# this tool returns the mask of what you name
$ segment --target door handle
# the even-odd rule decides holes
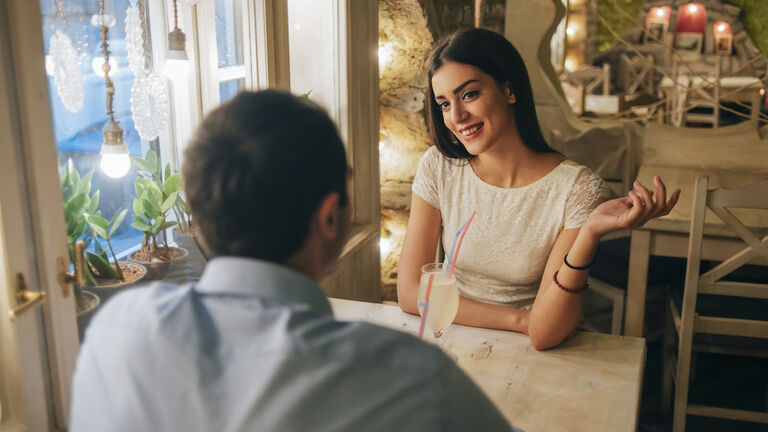
[[[85,246],[83,241],[77,241],[74,246],[74,272],[70,273],[67,271],[69,267],[69,261],[60,256],[57,260],[58,281],[62,290],[62,294],[64,298],[68,297],[70,290],[70,284],[75,283],[82,287],[86,283],[85,266],[85,257],[84,259]]]
[[[20,316],[29,310],[42,303],[46,297],[46,293],[41,291],[35,291],[27,289],[23,274],[18,273],[16,278],[17,282],[16,287],[16,298],[19,306],[9,312],[9,317],[11,321],[15,321]]]

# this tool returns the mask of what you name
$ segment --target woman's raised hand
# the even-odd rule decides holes
[[[628,196],[608,201],[601,204],[591,213],[583,228],[600,237],[610,232],[622,229],[631,229],[641,226],[651,219],[669,214],[679,199],[680,189],[675,190],[667,200],[665,186],[660,177],[655,176],[653,180],[656,192],[654,200],[654,193],[637,181],[634,184],[634,188],[629,192]]]

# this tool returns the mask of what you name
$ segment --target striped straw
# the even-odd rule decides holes
[[[434,278],[434,273],[430,273],[429,276],[427,288],[425,295],[425,301],[417,305],[417,307],[424,307],[422,315],[421,313],[421,318],[419,326],[418,335],[419,338],[422,339],[424,329],[426,321],[429,306],[429,302],[431,290]]]
[[[457,260],[459,251],[465,235],[472,221],[476,214],[476,211],[474,211],[469,218],[462,227],[457,234],[451,254],[449,261],[451,263],[450,267],[446,269],[446,273],[450,276],[452,276]]]

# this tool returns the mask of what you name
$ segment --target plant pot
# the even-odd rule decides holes
[[[143,265],[135,262],[119,261],[119,265],[127,280],[123,281],[118,279],[107,279],[97,278],[97,285],[89,287],[95,290],[101,298],[102,302],[106,302],[110,298],[124,288],[138,283],[146,277],[148,272],[147,268]]]
[[[180,279],[191,280],[198,280],[202,274],[204,268],[207,262],[195,238],[195,229],[193,226],[193,234],[182,233],[176,230],[177,226],[172,229],[172,239],[177,245],[189,251],[189,256],[184,262],[179,264],[176,274]]]
[[[131,262],[140,264],[146,267],[147,271],[145,278],[147,280],[156,280],[163,279],[167,274],[171,264],[178,264],[187,258],[189,254],[188,250],[180,247],[170,247],[172,259],[166,260],[160,260],[156,258],[152,261],[146,261],[136,256],[141,254],[141,250],[131,253],[128,258]]]
[[[82,290],[83,302],[87,306],[83,309],[77,309],[77,322],[79,338],[81,342],[84,340],[84,334],[87,327],[101,302],[100,297],[91,291]]]

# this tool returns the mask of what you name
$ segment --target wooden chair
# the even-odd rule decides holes
[[[670,123],[678,127],[685,127],[689,122],[711,124],[713,128],[719,128],[721,89],[720,81],[721,75],[721,67],[719,59],[715,59],[713,65],[702,61],[689,63],[681,66],[677,60],[674,61],[672,75],[675,81],[671,91]],[[693,109],[705,108],[705,112],[691,112]]]
[[[768,256],[768,236],[760,239],[735,216],[731,209],[768,209],[768,181],[757,182],[738,189],[716,189],[708,192],[708,177],[697,177],[695,185],[684,291],[681,312],[673,327],[679,327],[679,339],[677,359],[673,427],[674,432],[684,432],[687,414],[740,420],[755,422],[768,423],[768,413],[698,405],[688,403],[689,384],[694,333],[738,337],[768,339],[768,321],[707,316],[697,313],[697,300],[700,295],[734,296],[750,299],[768,299],[768,284],[723,281],[722,279],[759,256]],[[708,208],[716,215],[746,243],[745,248],[700,276],[701,256],[705,216]],[[762,351],[741,349],[737,354],[763,356]],[[662,391],[672,385],[666,373]],[[768,345],[762,344],[758,348],[765,349]]]

